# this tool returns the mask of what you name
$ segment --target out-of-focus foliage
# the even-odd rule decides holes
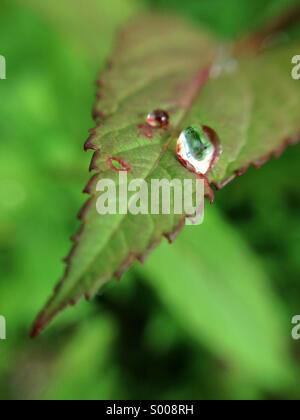
[[[145,4],[154,8],[158,8],[168,13],[171,11],[191,19],[200,24],[208,27],[221,36],[230,39],[242,36],[256,29],[258,25],[262,25],[267,21],[280,12],[290,6],[296,4],[299,0],[256,0],[252,1],[244,0],[189,0],[185,2],[178,0],[143,0]]]
[[[188,227],[173,249],[165,245],[144,267],[135,267],[119,284],[111,283],[93,304],[81,303],[75,311],[67,310],[39,340],[32,342],[27,338],[30,324],[40,305],[64,270],[60,260],[69,249],[68,237],[78,228],[74,215],[85,198],[79,193],[89,177],[87,170],[91,158],[81,151],[88,130],[93,124],[89,112],[93,104],[93,82],[100,67],[105,65],[108,50],[105,44],[112,41],[103,33],[104,43],[99,43],[99,65],[90,62],[75,37],[65,35],[57,20],[22,2],[3,0],[1,5],[0,28],[0,53],[7,58],[7,81],[0,81],[0,314],[7,318],[7,341],[0,341],[0,398],[100,399],[107,398],[206,398],[210,399],[263,398],[300,398],[298,378],[299,374],[300,344],[290,339],[291,317],[299,312],[300,244],[299,147],[288,150],[278,162],[270,162],[258,173],[253,169],[219,193],[213,210],[208,207],[205,225],[199,228]],[[276,4],[283,6],[291,2],[275,1],[153,1],[147,0],[145,7],[156,5],[194,18],[220,33],[232,36],[254,26],[257,20],[270,13]],[[189,302],[187,291],[182,303],[176,296],[181,290],[165,295],[179,276],[174,267],[185,275],[184,284],[188,287],[190,277],[194,287],[202,287],[209,281],[206,298],[216,296],[214,303],[230,319],[238,311],[242,323],[236,322],[242,332],[244,324],[247,332],[236,333],[222,326],[226,319],[218,319],[211,305],[205,312],[205,294],[199,301],[199,312],[191,319],[195,298]],[[103,29],[108,21],[121,23],[120,1],[100,1],[109,5]],[[168,256],[169,276],[155,267],[164,256]],[[268,356],[261,351],[264,342],[271,356],[261,375],[258,368]],[[234,335],[236,355],[228,347],[229,333]],[[245,368],[241,362],[241,355],[251,354],[251,363]],[[137,7],[129,1],[127,16]],[[260,337],[257,345],[253,344],[256,334]],[[195,280],[199,270],[199,286]],[[241,302],[245,302],[245,314]]]
[[[282,320],[284,316],[280,302],[272,292],[258,260],[247,248],[235,230],[223,221],[213,207],[208,213],[203,225],[193,229],[186,229],[179,240],[171,247],[166,244],[155,252],[141,272],[145,274],[150,284],[157,292],[163,303],[193,337],[208,347],[212,353],[226,360],[230,368],[241,370],[251,378],[265,385],[276,388],[288,379],[289,374],[288,349],[284,346],[285,336]],[[225,266],[216,261],[221,254],[220,262],[229,261]],[[164,261],[172,261],[172,265],[164,264]]]

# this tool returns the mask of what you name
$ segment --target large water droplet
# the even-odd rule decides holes
[[[212,168],[220,154],[220,148],[216,133],[210,128],[205,126],[201,127],[196,125],[193,125],[182,131],[177,142],[177,155],[179,159],[186,167],[194,172],[205,175]]]
[[[160,110],[155,110],[149,114],[147,118],[147,121],[150,126],[155,127],[164,127],[168,126],[169,122],[169,115],[166,111]]]

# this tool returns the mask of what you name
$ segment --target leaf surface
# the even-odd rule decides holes
[[[90,300],[101,287],[114,276],[118,277],[137,259],[143,260],[145,255],[166,236],[171,242],[184,225],[186,215],[106,215],[100,217],[96,210],[97,193],[96,186],[100,179],[112,178],[118,186],[119,170],[114,162],[127,171],[128,182],[136,178],[146,180],[149,186],[152,179],[196,179],[197,175],[184,168],[176,158],[176,140],[181,130],[192,124],[207,125],[218,133],[224,151],[220,159],[208,176],[210,182],[220,188],[238,174],[242,173],[252,162],[258,167],[272,154],[282,150],[285,143],[298,141],[299,118],[297,105],[300,85],[291,78],[291,54],[297,50],[295,46],[283,46],[255,55],[232,57],[228,48],[207,34],[193,28],[176,19],[164,16],[150,15],[137,20],[122,34],[109,68],[100,76],[98,98],[93,112],[97,125],[85,144],[85,149],[95,150],[90,169],[96,172],[85,190],[91,197],[79,215],[84,223],[78,235],[74,237],[75,244],[67,260],[68,266],[64,278],[57,288],[54,295],[36,321],[31,335],[36,335],[50,322],[54,315],[70,303],[74,304],[84,295]],[[146,124],[146,114],[155,109],[163,109],[170,113],[170,124],[167,129],[152,128]],[[212,198],[212,191],[207,186],[207,193]],[[217,79],[210,77],[219,73]]]

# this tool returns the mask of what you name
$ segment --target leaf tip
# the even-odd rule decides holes
[[[127,258],[123,263],[117,272],[115,272],[114,277],[120,282],[125,272],[127,271],[137,258],[136,254],[132,252],[131,252]]]
[[[96,136],[96,134],[95,129],[92,129],[92,131],[90,135],[86,141],[84,145],[84,151],[87,152],[89,150],[93,150],[98,151],[99,149],[96,145],[92,143]]]
[[[97,124],[101,125],[103,124],[103,120],[107,118],[107,116],[102,112],[97,109],[97,103],[92,112],[92,116],[95,122],[96,120],[97,122]],[[99,122],[100,121],[102,122]]]
[[[160,245],[162,238],[159,238],[153,242],[149,247],[144,254],[139,256],[138,259],[138,261],[141,263],[139,264],[144,264],[152,252]]]
[[[93,176],[90,180],[86,186],[83,190],[83,193],[86,194],[91,195],[97,179],[98,179],[98,173],[94,175]]]
[[[227,178],[223,181],[214,183],[213,184],[218,192],[220,190],[222,189],[232,182],[235,178],[236,176],[235,174]]]
[[[37,338],[50,322],[52,318],[50,318],[46,317],[44,312],[41,312],[36,319],[33,325],[29,335],[30,339],[34,339]]]
[[[178,226],[170,233],[165,233],[163,236],[167,239],[170,244],[174,244],[173,243],[177,237],[184,227],[185,226],[186,218],[184,217],[180,222]]]

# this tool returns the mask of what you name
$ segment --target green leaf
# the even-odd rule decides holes
[[[225,363],[227,369],[240,375],[247,377],[247,381],[261,387],[267,387],[272,390],[281,389],[288,384],[293,383],[293,371],[286,339],[289,326],[289,317],[274,293],[259,261],[236,231],[224,220],[215,207],[211,207],[206,213],[205,223],[201,226],[185,228],[177,241],[171,247],[167,244],[162,245],[159,250],[155,250],[150,260],[142,267],[137,269],[156,292],[163,304],[192,338],[206,347],[219,359]],[[166,265],[165,261],[173,261]]]
[[[114,344],[114,331],[116,327],[112,319],[103,314],[101,318],[95,316],[87,318],[81,324],[79,328],[75,330],[70,339],[63,347],[60,347],[55,361],[51,361],[46,364],[51,373],[46,386],[42,387],[41,394],[38,399],[49,400],[54,400],[58,389],[60,390],[60,400],[75,400],[80,399],[85,400],[100,399],[110,399],[120,390],[116,389],[118,383],[115,371],[111,368],[110,361],[111,348]],[[99,377],[99,371],[105,370],[105,375]],[[101,337],[99,340],[99,331],[101,331]],[[88,365],[84,362],[89,359]]]
[[[181,130],[191,124],[207,125],[216,130],[221,140],[223,152],[220,160],[209,175],[209,180],[220,187],[251,163],[261,164],[265,157],[280,149],[289,136],[295,135],[298,131],[297,101],[300,84],[292,80],[289,55],[296,50],[280,47],[269,52],[232,59],[226,48],[210,36],[170,17],[152,15],[137,19],[122,35],[109,68],[98,81],[100,88],[94,114],[97,123],[85,145],[86,150],[91,149],[95,150],[90,170],[97,171],[85,191],[92,196],[79,215],[84,223],[79,233],[74,239],[75,245],[67,259],[67,270],[53,297],[35,323],[32,335],[38,334],[60,310],[69,304],[74,304],[84,295],[90,299],[108,281],[114,276],[118,277],[137,259],[142,259],[165,236],[172,241],[184,225],[186,215],[107,215],[100,217],[96,210],[96,184],[102,178],[112,179],[118,184],[119,171],[113,163],[118,161],[128,172],[128,181],[138,178],[149,182],[153,179],[196,179],[197,175],[186,170],[176,158],[176,140]],[[170,124],[168,129],[153,129],[145,123],[148,112],[158,108],[166,110],[170,113]],[[224,70],[217,80],[208,77],[219,69]],[[278,80],[274,88],[274,76]]]

